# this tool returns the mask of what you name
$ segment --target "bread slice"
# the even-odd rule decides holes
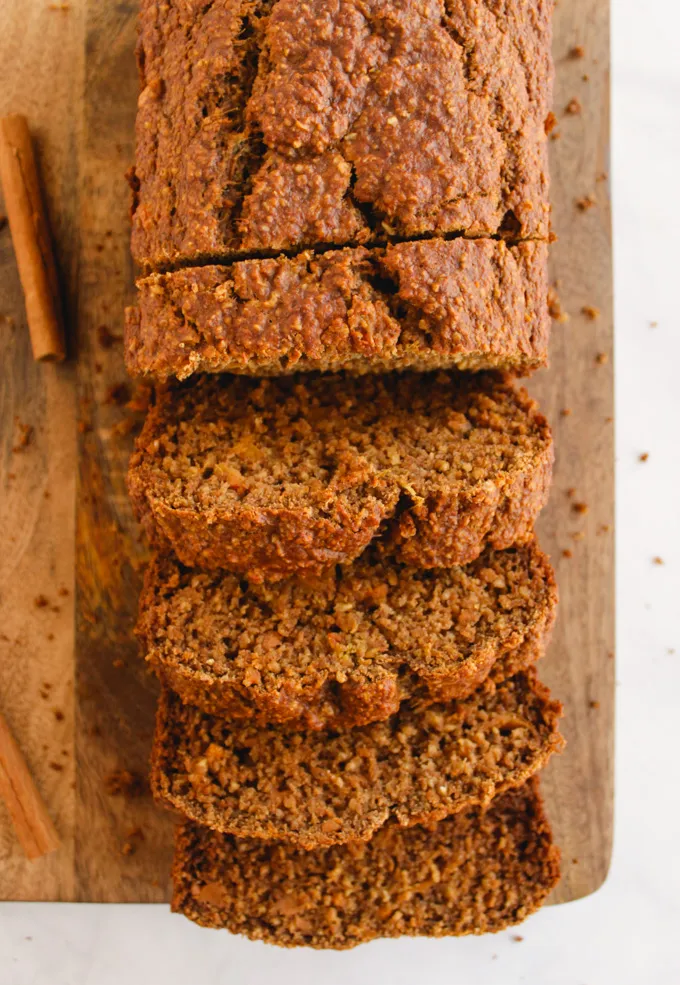
[[[244,377],[209,377],[164,391],[150,412],[131,460],[128,486],[136,512],[154,543],[163,548],[172,547],[184,565],[247,572],[251,578],[277,578],[296,573],[316,573],[356,558],[379,532],[402,561],[420,567],[448,566],[475,560],[486,543],[499,550],[530,539],[534,521],[547,496],[553,457],[550,429],[528,395],[491,375],[437,374],[430,376],[407,373],[382,376],[307,375],[257,381]]]
[[[393,2],[335,3],[321,0],[222,0],[210,3],[184,0],[141,0],[137,55],[140,73],[135,165],[129,179],[133,190],[132,251],[137,263],[154,267],[269,250],[296,250],[322,244],[351,245],[431,234],[510,235],[516,238],[548,238],[550,209],[546,120],[552,100],[551,0]]]
[[[485,805],[504,790],[517,786],[540,769],[563,742],[557,728],[561,707],[531,672],[524,672],[495,686],[489,682],[465,700],[421,708],[407,703],[389,720],[349,730],[292,732],[272,726],[239,725],[194,709],[166,690],[160,702],[152,758],[151,786],[157,799],[205,826],[238,836],[287,840],[306,848],[369,838],[392,817],[405,826],[433,822],[475,805]]]
[[[369,548],[358,560],[317,579],[290,579],[274,583],[249,583],[232,574],[195,571],[166,556],[156,557],[147,568],[137,631],[147,657],[163,682],[189,703],[229,718],[313,729],[357,726],[391,716],[403,700],[417,698],[421,704],[467,697],[489,674],[498,681],[528,666],[542,653],[556,613],[557,591],[551,565],[534,541],[525,546],[498,552],[488,549],[470,565],[430,571],[397,564]]]
[[[436,239],[399,244],[383,249],[354,249],[238,262],[228,266],[204,266],[151,275],[138,281],[138,305],[126,312],[125,355],[129,374],[162,382],[174,377],[181,380],[199,372],[225,372],[268,375],[314,370],[386,371],[397,368],[503,369],[523,376],[546,363],[550,320],[547,309],[547,244],[534,242],[508,247],[503,241],[457,239],[450,241]]]
[[[539,907],[560,877],[560,853],[553,840],[536,779],[496,799],[485,813],[477,809],[463,811],[432,826],[404,828],[392,822],[382,827],[370,841],[305,851],[283,842],[233,838],[187,821],[178,828],[174,855],[172,909],[205,927],[220,928],[278,945],[346,949],[379,937],[421,936],[436,937],[496,932],[520,922]]]

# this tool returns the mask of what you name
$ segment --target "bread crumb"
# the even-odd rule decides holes
[[[581,59],[585,57],[585,48],[581,45],[577,45],[571,48],[569,53],[569,57],[573,59]]]
[[[570,487],[566,490],[566,494],[569,498],[573,498],[573,497],[576,493],[576,488],[574,487]]]
[[[131,392],[128,384],[124,382],[111,385],[108,389],[104,401],[105,404],[114,404],[120,406],[128,403],[131,398]]]
[[[590,700],[589,703],[589,707],[593,710],[598,710],[600,707],[600,702],[596,700]]]
[[[650,327],[653,328],[659,327],[658,326],[658,322],[656,321],[651,321],[650,323]]]
[[[578,98],[575,97],[570,100],[565,109],[565,113],[568,115],[579,115],[582,111],[582,105]]]
[[[578,210],[582,212],[585,212],[596,205],[597,201],[594,195],[588,194],[576,200],[575,204]]]
[[[607,363],[609,358],[607,353],[603,352],[598,352],[595,358],[595,363],[598,365],[603,365]]]
[[[512,936],[512,940],[515,942],[523,942],[525,938],[521,935],[517,935],[517,934]]]
[[[64,720],[64,714],[62,710],[58,708],[54,708],[53,711],[55,719],[60,722]]]
[[[597,529],[597,533],[598,535],[610,532],[610,528],[609,524],[599,524]]]
[[[17,420],[17,425],[20,432],[18,442],[12,447],[12,452],[19,453],[25,450],[33,441],[35,434],[35,430],[33,426],[24,424]]]
[[[583,502],[576,502],[572,504],[572,510],[576,513],[581,515],[585,515],[589,509],[587,504]]]
[[[640,462],[646,462],[649,458],[649,453],[645,452],[646,453],[641,453],[638,457]]]
[[[656,565],[660,565],[659,566],[664,564],[664,560],[660,557],[656,555],[653,559],[653,563]]]
[[[559,297],[555,288],[551,286],[548,290],[548,311],[551,318],[555,321],[562,323],[568,321],[569,316],[563,309]]]
[[[61,772],[64,768],[63,764],[54,761],[50,761],[49,766],[53,771],[57,772]]]
[[[566,559],[571,559],[573,556],[573,552],[569,549],[563,549],[562,552],[562,557]]]
[[[61,587],[58,592],[59,596],[64,597],[68,597],[70,593],[68,588],[64,587]]]
[[[34,606],[40,609],[49,607],[49,600],[44,594],[40,594],[34,598]]]
[[[113,770],[106,778],[104,782],[107,793],[112,796],[123,796],[129,798],[140,796],[144,791],[144,782],[141,776],[124,769]]]
[[[600,172],[596,175],[596,182],[600,183],[607,180],[608,178],[608,172],[604,171]]]
[[[571,538],[575,541],[579,541],[585,539],[585,533],[582,531],[578,531],[571,534]]]
[[[561,133],[558,131],[554,131],[554,132],[550,134],[550,140],[553,141],[557,141],[557,140],[561,139]]]
[[[131,842],[125,842],[121,849],[121,854],[124,856],[129,856],[135,853],[135,848]]]
[[[121,336],[118,336],[111,333],[107,326],[103,324],[97,327],[97,336],[100,347],[104,349],[110,349],[116,344],[122,341]]]
[[[563,408],[560,412],[561,416],[563,417],[567,417],[571,415],[572,413],[572,409],[570,408]]]
[[[554,113],[555,112],[550,111],[547,116],[545,120],[544,127],[546,135],[549,135],[554,129],[557,125],[558,121]]]
[[[581,310],[582,314],[587,318],[592,321],[598,319],[600,315],[600,309],[594,306],[588,305],[584,305]]]

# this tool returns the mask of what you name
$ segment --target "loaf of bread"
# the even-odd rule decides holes
[[[547,305],[547,244],[528,241],[509,248],[503,241],[456,239],[432,239],[372,249],[350,248],[319,254],[307,252],[291,257],[239,261],[227,266],[201,266],[148,276],[138,281],[138,304],[126,312],[125,355],[129,374],[159,382],[203,372],[225,372],[272,376],[295,371],[348,369],[354,372],[384,372],[391,369],[501,369],[524,375],[546,363],[549,328]]]
[[[420,708],[417,703],[405,703],[389,720],[345,731],[314,731],[294,732],[273,726],[241,725],[193,708],[166,689],[160,703],[152,756],[151,786],[156,799],[202,825],[237,836],[287,840],[306,849],[369,838],[392,817],[405,826],[431,823],[475,805],[485,806],[505,790],[519,785],[539,770],[564,743],[557,727],[562,708],[529,670],[496,685],[489,681],[467,699]]]
[[[311,374],[258,381],[243,377],[203,377],[194,385],[177,386],[163,392],[149,414],[130,463],[129,488],[135,510],[153,543],[166,550],[170,544],[184,565],[247,572],[252,579],[277,578],[296,573],[316,573],[358,557],[377,535],[402,561],[420,567],[448,566],[473,561],[487,544],[498,550],[530,540],[536,517],[546,498],[552,470],[552,447],[549,427],[527,394],[491,376],[466,374],[422,376],[407,373],[382,376],[323,376]]]
[[[550,563],[534,542],[499,552],[488,549],[472,564],[430,571],[402,565],[370,549],[353,564],[333,569],[325,576],[254,585],[231,573],[212,573],[186,568],[170,556],[157,556],[147,568],[137,631],[145,653],[161,680],[187,702],[232,720],[309,729],[350,727],[388,718],[405,699],[417,700],[420,705],[467,696],[490,675],[497,682],[532,664],[542,653],[555,617],[557,591]]]
[[[536,780],[496,799],[486,812],[471,808],[428,827],[387,824],[369,841],[305,851],[280,841],[237,839],[185,821],[177,830],[173,870],[173,910],[206,927],[219,928],[277,945],[344,949],[381,937],[420,936],[436,937],[496,932],[522,921],[541,905],[560,877],[560,854],[553,841]]]
[[[511,238],[547,238],[549,230],[548,177],[545,123],[551,103],[551,0],[422,0],[336,0],[216,0],[208,5],[202,0],[142,0],[138,52],[141,87],[136,128],[136,164],[129,178],[134,192],[132,251],[139,264],[152,267],[318,246],[371,244],[429,234],[505,235]]]

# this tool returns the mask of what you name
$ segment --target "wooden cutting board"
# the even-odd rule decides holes
[[[122,175],[132,160],[137,81],[133,55],[136,4],[130,0],[76,0],[61,5],[28,0],[0,7],[0,112],[26,112],[34,127],[65,289],[72,359],[63,366],[33,364],[9,233],[0,228],[0,535],[0,705],[19,741],[64,842],[57,853],[32,863],[24,859],[0,803],[0,898],[16,900],[167,901],[172,823],[142,788],[117,792],[116,771],[145,776],[157,688],[140,660],[132,634],[143,553],[127,502],[124,479],[134,423],[123,407],[125,378],[120,340],[123,306],[132,299],[133,271],[128,251],[128,192]],[[571,0],[556,7],[556,137],[552,145],[554,224],[559,237],[552,250],[552,272],[568,321],[554,323],[550,368],[530,383],[555,431],[557,458],[552,499],[540,522],[542,542],[554,559],[562,597],[560,619],[540,673],[564,702],[567,751],[546,769],[544,785],[565,871],[553,902],[573,900],[597,890],[607,874],[612,841],[614,672],[612,295],[609,184],[609,14],[607,0]],[[576,202],[593,194],[597,203],[581,210]],[[586,305],[600,310],[594,321],[581,312]],[[578,113],[565,112],[571,99],[578,99]],[[569,55],[580,44],[584,56]]]

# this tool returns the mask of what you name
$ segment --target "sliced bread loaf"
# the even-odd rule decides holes
[[[531,242],[508,248],[503,241],[458,239],[450,241],[436,239],[400,244],[384,249],[347,249],[318,255],[308,252],[295,257],[241,261],[228,266],[203,266],[148,276],[138,281],[138,306],[126,312],[125,356],[129,373],[161,382],[173,377],[183,379],[197,372],[229,372],[253,375],[278,375],[303,370],[385,371],[397,368],[504,369],[523,375],[546,363],[549,325],[547,306],[546,243]]]
[[[177,386],[162,392],[149,414],[130,463],[129,488],[136,512],[154,543],[165,548],[170,544],[183,563],[208,569],[226,568],[248,573],[251,578],[277,578],[298,572],[315,573],[357,557],[380,531],[402,561],[420,567],[446,566],[473,561],[487,543],[498,550],[530,539],[535,519],[547,496],[552,467],[552,444],[548,425],[526,393],[493,376],[438,373],[430,376],[406,373],[381,376],[308,375],[256,381],[245,377],[203,377],[194,385]]]
[[[554,620],[558,593],[550,563],[534,542],[499,552],[488,549],[470,565],[432,571],[401,565],[370,548],[356,561],[316,579],[293,578],[274,583],[249,583],[233,574],[189,570],[169,556],[157,556],[147,568],[137,631],[147,657],[163,682],[189,703],[228,718],[306,728],[350,727],[389,717],[407,697],[423,704],[468,696],[489,674],[497,681],[511,675],[540,657]]]
[[[341,732],[325,731],[292,732],[272,726],[239,725],[184,704],[167,689],[160,702],[152,758],[151,786],[157,799],[205,826],[241,837],[283,839],[307,848],[369,838],[392,817],[405,826],[433,822],[475,805],[485,805],[504,790],[519,785],[538,770],[564,743],[557,729],[561,708],[532,672],[524,672],[495,686],[489,682],[467,699],[423,708],[408,702],[389,720]]]
[[[379,937],[464,935],[496,932],[520,922],[539,907],[560,877],[560,854],[554,843],[535,778],[496,799],[485,813],[477,809],[463,811],[432,826],[404,828],[392,822],[382,827],[370,841],[306,851],[283,842],[233,838],[186,821],[177,831],[173,869],[174,892],[171,908],[205,927],[220,928],[278,945],[345,949]]]

